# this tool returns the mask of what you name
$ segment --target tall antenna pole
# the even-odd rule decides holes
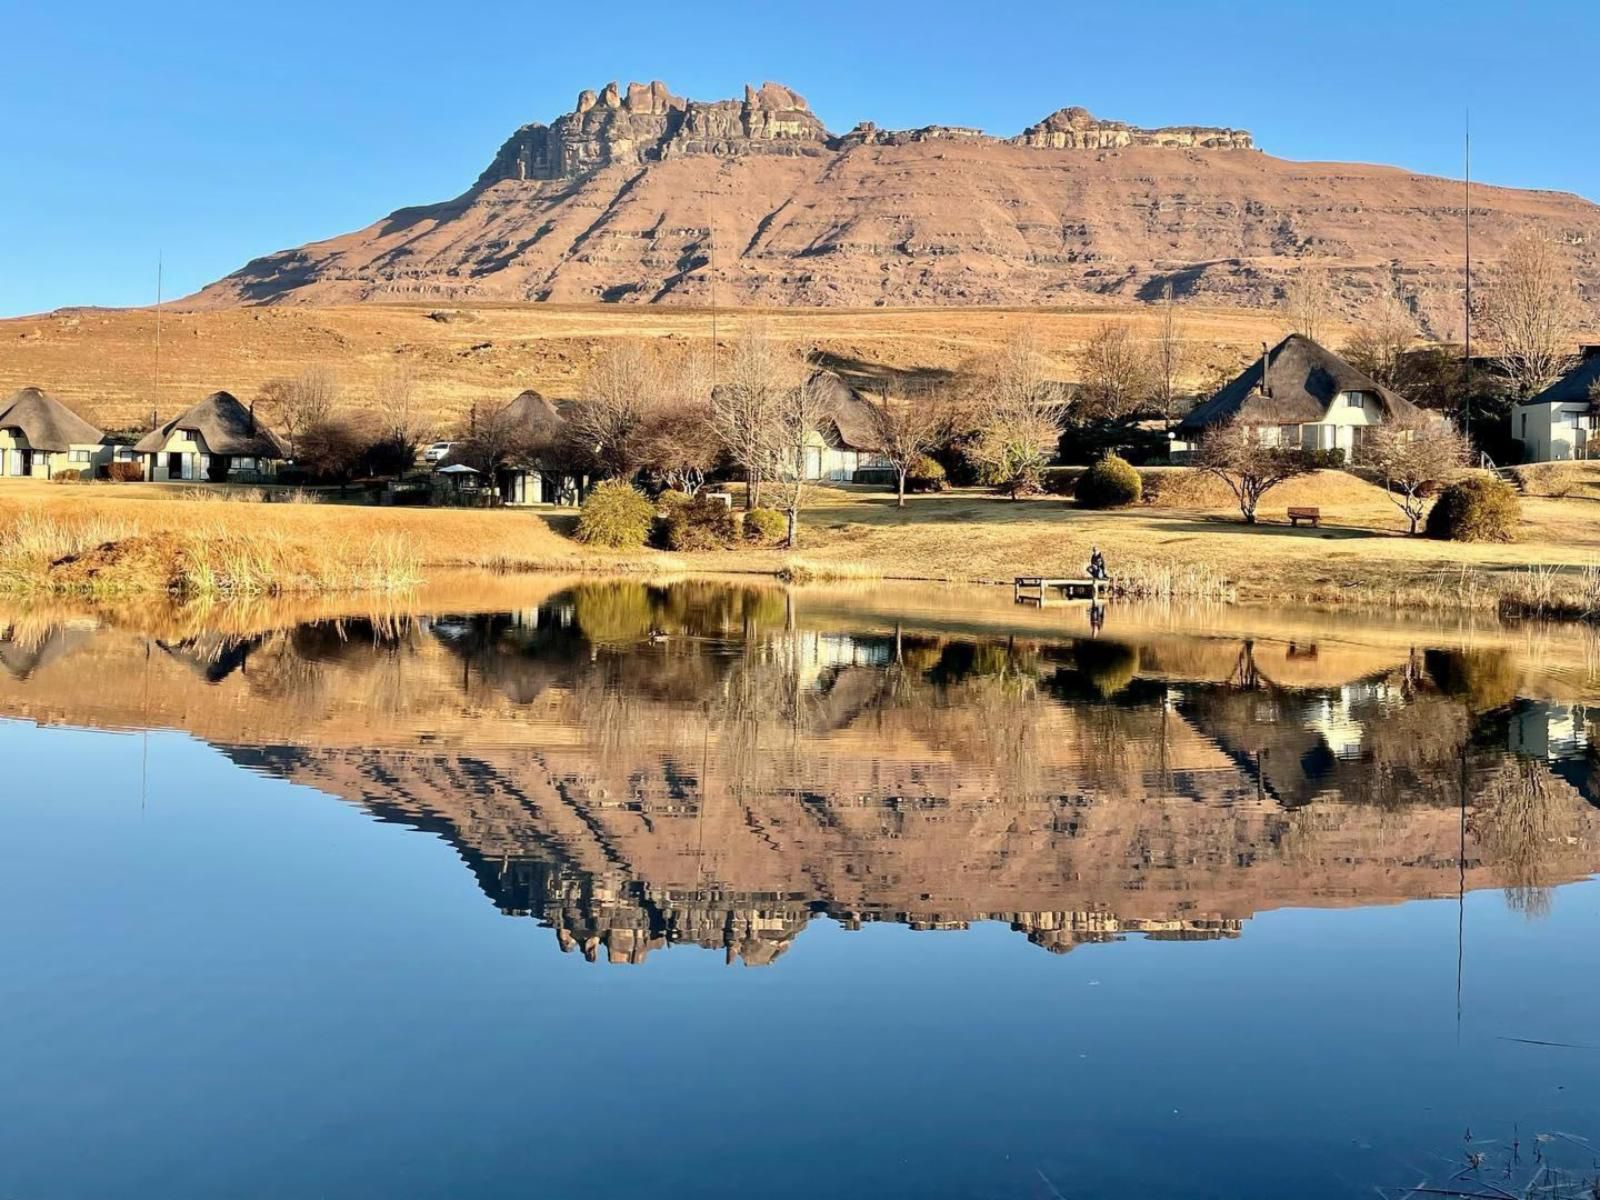
[[[716,365],[718,341],[717,280],[716,246],[714,212],[714,193],[707,192],[707,213],[709,248],[710,283],[711,363],[713,389],[716,382]]]
[[[156,299],[155,322],[154,373],[152,395],[152,410],[156,415],[156,421],[152,425],[159,423],[159,407],[161,328],[163,273],[163,254],[158,249],[157,295]]]
[[[1470,437],[1471,425],[1472,379],[1472,303],[1471,250],[1471,154],[1470,109],[1466,113],[1464,134],[1465,242],[1464,333],[1464,363],[1463,434]]]

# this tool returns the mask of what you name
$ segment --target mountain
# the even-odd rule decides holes
[[[1459,309],[1464,190],[1458,182],[1381,166],[1291,162],[1260,152],[1247,131],[1200,126],[1142,129],[1066,107],[1008,140],[952,125],[893,131],[866,124],[832,135],[796,92],[771,82],[732,101],[684,100],[657,82],[583,92],[572,113],[515,131],[468,191],[442,204],[401,209],[365,229],[255,260],[189,299],[192,306],[402,300],[726,303],[783,305],[1047,304],[1154,298],[1168,282],[1180,296],[1243,306],[1269,303],[1287,272],[1303,262],[1330,268],[1348,312],[1397,279],[1425,322],[1443,333]],[[1515,231],[1531,224],[1566,244],[1592,295],[1600,294],[1600,207],[1571,194],[1478,186],[1473,193],[1474,249],[1490,261]]]

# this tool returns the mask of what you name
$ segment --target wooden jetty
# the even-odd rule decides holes
[[[1088,577],[1070,578],[1057,578],[1030,576],[1017,576],[1014,581],[1014,600],[1018,603],[1036,604],[1041,607],[1053,600],[1062,601],[1077,599],[1099,600],[1112,593],[1114,581],[1108,578],[1097,579]]]

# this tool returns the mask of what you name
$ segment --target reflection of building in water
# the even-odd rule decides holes
[[[1358,758],[1362,752],[1367,726],[1374,712],[1402,702],[1401,689],[1393,682],[1384,678],[1343,685],[1324,694],[1308,697],[1301,709],[1301,719],[1307,728],[1317,732],[1334,758],[1347,760]]]
[[[90,633],[64,657],[30,653],[18,637],[0,637],[0,661],[26,663],[27,678],[0,677],[0,714],[107,727],[167,726],[192,731],[250,769],[308,785],[449,841],[499,909],[547,922],[563,946],[594,959],[637,963],[657,946],[705,945],[743,963],[773,962],[817,916],[851,927],[887,921],[930,932],[998,921],[1053,952],[1133,934],[1166,939],[1233,938],[1254,913],[1282,906],[1372,904],[1457,893],[1464,754],[1494,788],[1467,831],[1466,886],[1538,886],[1591,873],[1600,859],[1582,711],[1513,701],[1516,676],[1494,657],[1431,654],[1424,672],[1406,651],[1364,650],[1345,663],[1337,649],[1165,636],[1161,641],[975,639],[901,629],[895,635],[810,628],[765,593],[628,586],[574,589],[533,610],[392,622],[327,621],[229,639],[202,634],[154,642],[111,632]],[[43,627],[27,646],[62,644]]]
[[[1589,732],[1589,711],[1585,706],[1561,704],[1544,701],[1518,700],[1512,707],[1508,730],[1508,747],[1514,755],[1547,762],[1553,772],[1592,804],[1600,805],[1600,783],[1596,750]]]
[[[1509,728],[1508,747],[1514,754],[1551,761],[1583,754],[1589,747],[1586,710],[1582,706],[1558,704],[1542,701],[1519,700],[1513,707]]]

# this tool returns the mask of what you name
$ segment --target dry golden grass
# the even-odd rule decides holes
[[[1258,526],[1245,526],[1199,484],[1185,483],[1184,506],[1152,505],[1107,512],[1081,511],[1054,497],[1012,501],[970,492],[912,497],[902,510],[883,492],[838,488],[814,488],[797,550],[749,548],[701,553],[594,552],[571,541],[572,515],[547,512],[219,503],[178,500],[161,484],[55,488],[27,481],[0,482],[0,526],[16,560],[74,553],[119,538],[166,536],[208,540],[219,548],[206,568],[193,573],[195,591],[251,591],[217,579],[301,578],[305,588],[360,587],[362,579],[434,574],[460,566],[510,571],[768,574],[795,580],[905,579],[1007,583],[1020,574],[1079,575],[1094,545],[1106,552],[1113,573],[1146,595],[1444,609],[1508,607],[1553,613],[1589,611],[1600,554],[1600,508],[1579,489],[1567,498],[1524,497],[1522,539],[1513,545],[1439,543],[1405,536],[1403,519],[1381,490],[1341,473],[1322,473],[1268,493]],[[1325,515],[1322,529],[1292,529],[1282,522],[1286,505],[1315,502]]]
[[[267,379],[321,366],[332,368],[356,411],[371,405],[376,382],[396,366],[409,367],[418,380],[420,400],[443,430],[454,426],[473,403],[504,403],[526,386],[555,398],[576,396],[584,374],[606,343],[621,337],[645,337],[680,344],[709,337],[710,314],[699,309],[628,306],[370,304],[326,309],[295,306],[164,313],[159,392],[153,396],[155,316],[152,310],[75,310],[0,321],[0,396],[28,385],[43,387],[105,428],[148,428],[153,406],[164,417],[221,388],[249,402]],[[946,370],[1003,342],[1020,324],[1030,326],[1065,378],[1075,375],[1077,353],[1098,325],[1108,319],[1129,321],[1148,337],[1156,319],[1147,308],[1124,305],[1073,310],[963,309],[784,309],[759,312],[777,337],[831,355],[836,362],[868,372]],[[1184,306],[1181,330],[1189,345],[1191,382],[1198,386],[1257,353],[1262,340],[1276,341],[1285,332],[1280,314]],[[721,311],[717,330],[725,352],[754,311]]]

